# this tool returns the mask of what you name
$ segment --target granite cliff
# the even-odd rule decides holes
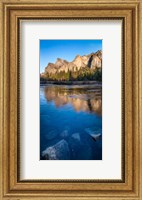
[[[102,69],[102,52],[100,49],[98,52],[92,53],[88,55],[82,55],[84,56],[77,55],[72,62],[69,62],[58,57],[55,63],[48,63],[48,64],[45,68],[45,69],[44,73],[41,74],[41,78],[49,80],[83,80],[85,79],[90,80],[94,80],[97,78],[95,77],[100,77]]]

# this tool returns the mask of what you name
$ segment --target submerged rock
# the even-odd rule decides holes
[[[81,142],[80,139],[80,134],[79,133],[76,133],[72,134],[71,138],[75,140],[76,142],[80,143]]]
[[[67,139],[70,135],[70,131],[71,133],[70,128],[69,126],[65,126],[63,130],[60,134],[60,137],[64,139]]]
[[[72,159],[78,159],[80,155],[80,151],[82,144],[81,145],[80,134],[79,133],[76,133],[72,134],[72,135],[69,139],[69,146],[71,150],[71,155]]]
[[[64,139],[60,141],[54,145],[45,149],[42,153],[42,158],[46,160],[69,160],[70,158],[70,153],[68,144]]]
[[[85,131],[96,141],[100,139],[102,135],[101,133],[94,133],[96,132],[88,128],[86,128]]]
[[[49,132],[48,132],[45,137],[46,137],[47,140],[51,140],[55,138],[56,138],[56,137],[58,134],[57,130],[53,130]]]
[[[72,160],[82,160],[91,159],[92,157],[92,152],[91,148],[90,143],[86,136],[79,133],[76,133],[72,134],[72,135],[69,140],[69,146],[71,150],[71,154]]]
[[[97,134],[91,134],[91,137],[96,141],[100,139],[102,135],[99,133]]]
[[[69,131],[67,130],[63,130],[65,131],[61,132],[60,136],[62,137],[60,138],[65,138],[69,137]]]

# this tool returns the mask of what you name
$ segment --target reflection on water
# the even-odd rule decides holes
[[[101,85],[75,85],[71,86],[55,85],[40,86],[40,149],[41,159],[52,160],[102,160],[102,96],[102,89]]]
[[[93,112],[97,114],[101,115],[102,111],[102,101],[101,96],[102,91],[101,90],[101,86],[99,86],[99,85],[94,87],[95,86],[61,86],[52,86],[48,87],[48,86],[44,88],[44,93],[47,100],[48,101],[54,101],[54,102],[57,108],[66,104],[71,104],[74,108],[76,111]]]

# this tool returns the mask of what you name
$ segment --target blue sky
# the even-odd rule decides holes
[[[74,59],[76,55],[81,55],[81,56],[89,54],[98,50],[102,50],[102,40],[40,40],[40,72],[43,72],[45,67],[47,66],[49,62],[54,63],[56,62],[57,58],[65,59],[66,60],[70,62]]]

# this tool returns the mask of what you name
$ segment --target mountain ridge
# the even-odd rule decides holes
[[[92,77],[95,73],[96,72],[101,71],[102,67],[102,50],[98,50],[98,51],[94,53],[95,52],[89,53],[91,54],[80,56],[82,55],[78,55],[72,60],[74,61],[68,62],[68,61],[64,59],[58,58],[57,59],[55,63],[47,63],[49,64],[45,67],[45,71],[40,75],[42,79],[43,78],[49,80],[70,80],[71,78],[74,80],[80,80],[78,79],[84,80],[83,76],[84,77],[86,78],[88,76]],[[95,79],[96,78],[92,79],[95,80]]]

